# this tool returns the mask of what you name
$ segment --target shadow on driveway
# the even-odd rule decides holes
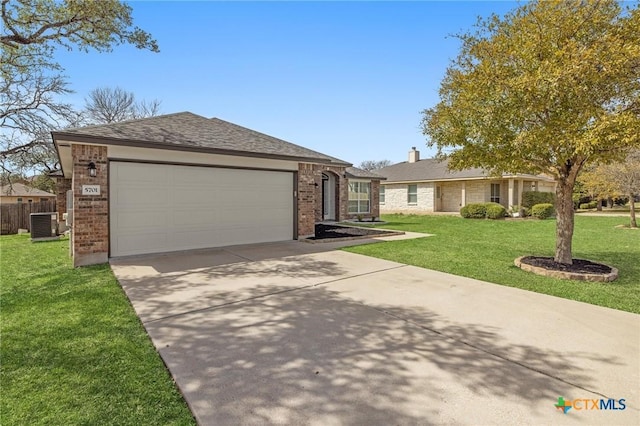
[[[542,365],[560,372],[582,357],[608,364],[618,362],[614,358],[582,353],[544,352],[527,345],[511,346],[490,329],[452,323],[442,327],[443,319],[422,308],[395,310],[393,318],[376,309],[342,297],[323,287],[292,291],[286,287],[258,287],[248,292],[257,299],[238,304],[148,323],[147,328],[201,424],[379,424],[494,423],[501,418],[517,424],[548,422],[556,417],[552,405],[559,395],[575,394],[575,387],[520,365]],[[589,372],[574,372],[573,379],[587,388],[592,385]],[[420,326],[401,320],[417,316],[421,318]],[[266,291],[280,293],[275,297],[262,297]],[[461,342],[476,341],[476,348]],[[511,358],[521,364],[505,360]]]

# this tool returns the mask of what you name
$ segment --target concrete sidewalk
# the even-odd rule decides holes
[[[331,249],[332,245],[285,242],[114,261],[111,266],[201,425],[239,424],[640,424],[640,316],[632,314]],[[624,410],[593,410],[590,400],[611,399],[621,408],[620,399],[624,399]],[[555,408],[559,397],[576,402],[566,415]]]

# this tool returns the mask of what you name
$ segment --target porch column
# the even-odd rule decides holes
[[[513,205],[514,207],[514,180],[515,179],[511,178],[508,181],[508,208],[512,208]]]
[[[464,181],[462,181],[461,186],[461,207],[464,207],[466,204],[466,182]]]
[[[108,204],[109,188],[107,156],[107,146],[73,144],[71,149],[73,162],[72,177],[73,201],[73,219],[71,241],[74,267],[104,263],[108,262],[109,238],[109,211]],[[89,185],[98,189],[99,193],[95,194],[84,194],[84,187]],[[90,161],[96,165],[96,176],[91,178],[88,167]]]
[[[522,202],[523,184],[523,180],[519,178],[518,183],[518,206],[520,207],[522,206]]]

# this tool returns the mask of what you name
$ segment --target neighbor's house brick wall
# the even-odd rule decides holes
[[[107,262],[109,246],[108,211],[108,177],[107,146],[94,146],[74,144],[72,148],[73,170],[72,184],[74,205],[73,209],[72,248],[74,267]],[[82,185],[100,185],[100,195],[82,196]],[[88,166],[89,162],[94,162],[97,170],[97,176],[93,178],[89,176]]]
[[[537,190],[540,192],[555,192],[556,183],[554,182],[538,181],[537,186]]]
[[[462,200],[462,182],[442,182],[441,185],[441,207],[440,211],[447,212],[458,212],[463,205]]]
[[[417,205],[408,205],[408,184],[382,184],[385,188],[385,203],[379,205],[380,213],[411,213],[416,214],[434,212],[434,184],[431,182],[417,183]]]
[[[15,204],[19,202],[22,203],[28,203],[30,199],[32,203],[37,203],[43,201],[52,201],[56,198],[53,195],[49,197],[45,196],[0,196],[0,203],[5,204]],[[19,201],[18,199],[22,199]]]
[[[490,184],[486,181],[479,180],[477,181],[465,181],[465,191],[466,197],[465,204],[478,203],[484,203],[490,199]]]
[[[56,180],[55,192],[56,194],[56,207],[58,215],[59,230],[62,231],[67,229],[65,220],[63,220],[63,214],[67,212],[67,191],[72,189],[72,179],[68,179],[63,177],[57,177]]]

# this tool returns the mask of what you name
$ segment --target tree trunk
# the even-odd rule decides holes
[[[556,247],[554,260],[559,263],[568,264],[572,264],[572,239],[574,228],[574,207],[572,198],[572,194],[575,180],[573,176],[559,178],[556,190]]]
[[[602,211],[603,205],[603,201],[600,197],[597,201],[597,211]]]
[[[630,195],[629,193],[630,201],[630,227],[633,228],[638,228],[637,224],[635,210],[634,194],[632,192]]]

